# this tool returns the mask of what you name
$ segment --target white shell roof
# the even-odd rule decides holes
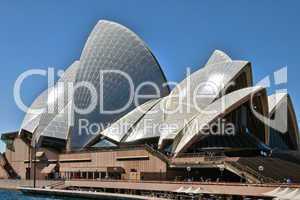
[[[70,90],[68,91],[70,85],[68,84],[73,84],[75,81],[76,75],[79,65],[79,61],[75,61],[70,67],[68,67],[62,76],[55,85],[55,86],[51,88],[48,92],[48,97],[45,103],[48,110],[40,115],[39,125],[37,127],[34,138],[38,141],[41,136],[54,137],[52,138],[66,139],[68,132],[69,127],[67,123],[64,122],[71,118],[67,116],[70,114],[73,114],[72,110],[69,110],[68,104],[73,101],[73,97]]]
[[[216,49],[205,66],[192,74],[180,83],[170,94],[167,98],[166,109],[168,111],[173,111],[169,114],[165,114],[165,122],[166,126],[171,127],[168,132],[164,133],[160,139],[160,144],[166,139],[173,139],[186,124],[189,121],[216,99],[222,96],[222,91],[224,91],[241,72],[247,68],[250,68],[249,73],[251,70],[251,67],[247,61],[233,61],[224,53]],[[248,87],[252,85],[252,80],[245,86]]]
[[[230,57],[222,51],[218,50],[215,50],[209,59],[206,64],[206,66],[213,64],[215,64],[219,63],[232,61]]]
[[[193,119],[182,131],[182,137],[179,142],[174,152],[176,154],[181,152],[190,145],[192,140],[199,136],[201,134],[202,128],[216,119],[221,116],[231,111],[251,98],[251,96],[257,93],[261,92],[266,89],[262,87],[256,86],[258,87],[251,87],[238,90],[228,94],[224,96],[217,100],[204,110],[209,112],[204,112]]]
[[[86,81],[92,84],[97,90],[98,99],[98,103],[93,111],[87,114],[81,114],[75,113],[74,118],[74,125],[72,133],[70,145],[73,149],[77,148],[79,149],[88,146],[99,135],[91,134],[90,131],[80,130],[79,119],[85,119],[92,123],[100,124],[99,134],[109,125],[115,122],[138,106],[154,98],[149,95],[154,95],[158,98],[165,96],[169,94],[169,88],[165,83],[167,82],[158,62],[147,46],[144,41],[140,38],[132,31],[126,27],[114,22],[104,20],[100,20],[93,29],[88,38],[80,58],[80,66],[76,78],[76,82]],[[111,111],[112,110],[120,109],[127,104],[131,94],[130,88],[127,80],[122,75],[114,73],[100,74],[104,71],[112,70],[129,75],[135,88],[146,82],[150,82],[155,83],[158,87],[160,92],[157,96],[155,89],[148,87],[144,87],[140,88],[140,94],[145,94],[149,96],[140,100],[137,105],[135,102],[129,102],[129,106],[125,109],[119,112],[110,113],[100,112],[101,108]],[[87,88],[80,88],[75,91],[74,104],[80,108],[87,108],[91,100],[91,96]],[[101,80],[103,80],[103,84],[100,85]]]
[[[296,114],[295,113],[293,105],[288,93],[284,92],[278,92],[268,96],[269,116],[270,118],[275,112],[275,117],[274,119],[270,119],[269,124],[270,127],[282,133],[286,133],[290,127],[288,123],[292,123],[294,130],[294,140],[296,140],[295,145],[296,143],[298,150],[300,147],[300,138],[299,131]],[[291,118],[287,117],[290,116]],[[289,119],[290,121],[287,120]]]
[[[160,125],[163,124],[164,118],[164,113],[162,105],[164,105],[160,103],[163,102],[165,98],[160,99],[160,102],[157,103],[142,117],[134,127],[132,131],[128,137],[126,138],[125,142],[132,142],[144,139],[151,138],[160,137],[161,133],[160,132]]]
[[[161,100],[159,99],[153,99],[139,106],[118,120],[109,127],[99,134],[107,137],[116,142],[121,142],[122,138],[124,138],[140,119],[156,104]]]
[[[31,110],[40,109],[40,112],[38,112],[32,113],[31,111],[27,111],[27,112],[23,120],[20,130],[21,131],[22,129],[30,132],[33,133],[37,127],[39,123],[41,114],[45,112],[46,112],[47,106],[48,93],[48,89],[44,91],[34,100],[34,101],[30,107],[29,109]]]
[[[224,53],[216,49],[207,63],[207,65],[194,73],[188,78],[184,80],[167,96],[150,108],[151,109],[135,121],[134,127],[130,126],[132,129],[129,135],[123,142],[133,142],[144,139],[150,138],[159,137],[159,146],[166,139],[174,139],[181,129],[194,117],[199,114],[200,110],[205,108],[212,102],[219,97],[221,91],[243,71],[249,68],[248,72],[251,72],[251,67],[247,61],[233,61]],[[110,127],[113,129],[107,129],[101,133],[107,137],[120,142],[122,137],[119,137],[125,135],[129,130],[125,128],[125,132],[121,131],[118,137],[118,132],[111,130],[121,126],[120,124],[127,120],[125,119],[131,117],[131,114],[125,116]],[[196,106],[191,103],[186,103],[187,99],[194,96],[193,92],[199,87],[200,93],[211,95],[199,95],[195,102]],[[216,90],[212,94],[209,90],[208,82],[217,86]],[[169,111],[176,108],[176,106],[182,106],[183,110],[169,113]],[[251,86],[253,80],[249,80],[248,86]],[[187,85],[189,81],[192,83],[190,88]],[[202,109],[196,109],[199,103],[201,108]],[[182,93],[186,93],[183,96]]]
[[[70,138],[70,144],[71,148],[83,148],[86,143],[93,139],[93,134],[80,134],[77,127],[79,119],[87,119],[91,123],[109,124],[117,121],[123,116],[137,107],[131,103],[127,109],[117,114],[99,114],[100,103],[99,102],[93,112],[85,115],[75,113],[71,117],[74,121],[70,137],[67,137],[69,133],[69,120],[62,111],[69,110],[67,105],[72,101],[78,108],[85,108],[90,102],[91,96],[87,88],[81,87],[76,90],[74,96],[67,95],[67,83],[79,83],[83,81],[91,83],[97,90],[98,100],[100,99],[100,74],[100,70],[118,70],[128,74],[131,78],[135,87],[144,82],[154,82],[159,86],[160,92],[157,98],[159,98],[169,94],[169,88],[162,70],[159,65],[156,59],[145,43],[133,32],[127,28],[117,23],[104,20],[100,20],[94,28],[88,38],[81,55],[80,60],[72,64],[67,70],[62,78],[57,82],[53,88],[49,88],[48,92],[44,92],[32,105],[32,107],[52,108],[50,112],[44,112],[33,115],[28,113],[25,117],[21,129],[27,129],[34,134],[35,139],[45,136],[62,139]],[[103,78],[105,84],[101,85],[105,97],[101,103],[105,110],[109,110],[118,109],[128,102],[128,82],[118,74],[113,74]],[[148,95],[148,97],[141,100],[137,106],[142,104],[153,98],[149,95],[156,95],[156,90],[148,86],[140,88],[140,94]],[[140,114],[135,113],[137,119]]]
[[[269,112],[270,114],[274,112],[277,105],[283,100],[284,100],[285,97],[286,99],[288,94],[284,92],[277,92],[279,93],[275,93],[269,96],[268,97],[268,102]]]
[[[53,119],[51,121],[44,125],[42,132],[39,136],[50,137],[60,139],[67,140],[70,126],[71,126],[72,122],[73,115],[72,108],[72,101],[70,101],[60,112],[54,115],[53,114],[49,114],[49,118],[50,117]]]

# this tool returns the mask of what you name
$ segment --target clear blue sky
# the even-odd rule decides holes
[[[168,80],[180,81],[184,77],[185,67],[191,67],[195,70],[203,65],[214,49],[219,49],[225,51],[234,59],[244,59],[252,62],[254,78],[255,82],[270,74],[281,67],[288,66],[288,90],[293,99],[297,115],[300,117],[300,94],[299,90],[300,58],[300,1],[267,0],[217,1],[209,0],[205,1],[193,0],[186,1],[156,0],[147,1],[135,0],[83,0],[77,1],[45,0],[41,1],[21,0],[1,0],[0,5],[0,110],[0,132],[17,131],[25,114],[17,108],[13,98],[13,84],[20,73],[31,68],[43,68],[54,67],[58,69],[64,69],[76,59],[78,59],[86,39],[92,28],[99,19],[106,19],[116,21],[130,28],[146,41],[162,66]],[[24,101],[28,104],[47,86],[46,79],[35,77],[25,82],[22,89]],[[1,152],[4,144],[0,144]]]

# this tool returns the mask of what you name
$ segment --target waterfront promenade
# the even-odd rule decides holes
[[[114,193],[120,195],[125,198],[129,195],[132,197],[136,196],[145,199],[144,195],[151,195],[155,196],[158,194],[163,194],[160,196],[169,195],[173,195],[187,193],[185,194],[192,193],[196,194],[196,190],[200,194],[214,195],[231,196],[237,196],[260,197],[270,198],[271,197],[264,194],[275,190],[279,187],[284,188],[300,188],[300,185],[258,184],[228,183],[204,182],[186,182],[152,181],[132,181],[110,180],[78,180],[56,181],[45,181],[37,180],[37,189],[33,191],[33,180],[0,180],[0,188],[9,189],[23,189],[28,192],[36,194],[47,194],[67,196],[75,192],[81,194],[83,198],[90,196],[91,198],[103,195],[106,196]],[[118,199],[118,196],[114,197]]]
[[[211,182],[213,183],[203,182],[178,182],[158,181],[160,182],[152,181],[107,181],[91,181],[73,180],[70,181],[66,181],[65,184],[67,187],[88,188],[104,188],[117,189],[138,190],[158,192],[176,192],[180,193],[180,190],[184,191],[190,188],[195,190],[198,189],[203,193],[210,194],[234,195],[243,196],[264,196],[263,194],[271,191],[280,186],[276,184],[277,185],[249,184],[227,183],[219,183]]]
[[[47,189],[35,188],[37,189],[31,188],[21,188],[23,187],[19,188],[23,193],[28,194],[48,195],[51,196],[55,195],[56,196],[70,197],[79,198],[99,199],[103,200],[107,199],[110,200],[114,199],[115,200],[150,200],[148,199],[155,200],[168,200],[165,198],[152,197],[146,196],[129,194],[125,194],[111,193],[103,192],[83,191],[78,191],[62,190],[50,189],[52,190]]]
[[[3,189],[7,189],[16,190],[20,187],[33,187],[33,180],[18,180],[4,179],[0,179],[0,188]],[[42,187],[48,186],[50,185],[54,185],[62,181],[43,180],[37,180],[36,185],[41,188]]]

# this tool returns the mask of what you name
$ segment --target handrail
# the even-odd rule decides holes
[[[286,186],[294,188],[300,188],[300,185],[298,184],[291,184],[273,183],[247,183],[227,182],[210,182],[190,181],[173,181],[163,180],[159,181],[141,180],[127,180],[107,179],[93,180],[77,179],[73,179],[69,180],[66,180],[66,182],[74,182],[78,181],[83,182],[81,181],[88,182],[114,182],[119,183],[117,182],[135,183],[154,183],[173,184],[190,184],[211,185],[217,185],[236,186],[249,186],[268,187],[277,187],[282,186],[282,187]]]
[[[211,157],[211,155],[207,152],[198,152],[196,153],[182,153],[178,154],[177,158],[178,157],[201,157],[199,156],[204,157]],[[216,152],[215,154],[211,154],[215,157],[225,157],[225,156],[224,152]]]
[[[47,185],[46,187],[50,187],[53,188],[61,185],[65,185],[65,180],[61,180],[61,181]]]
[[[235,166],[241,170],[246,172],[250,174],[258,179],[261,178],[266,181],[268,182],[272,182],[273,183],[277,182],[276,180],[269,177],[264,176],[263,174],[259,173],[251,168],[247,166],[242,165],[236,162],[230,162],[231,165]]]
[[[5,171],[6,171],[9,176],[9,178],[13,178],[13,179],[18,177],[18,175],[15,171],[11,165],[8,161],[6,157],[5,153],[0,153],[1,166],[2,166]]]
[[[156,150],[152,147],[147,144],[145,144],[145,149],[150,151],[151,152],[156,155],[164,161],[168,163],[169,165],[170,163],[170,159],[165,155],[159,151]]]

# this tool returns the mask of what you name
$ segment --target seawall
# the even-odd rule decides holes
[[[18,190],[19,187],[33,187],[33,180],[17,180],[7,179],[4,179],[0,180],[0,188],[3,189]],[[39,187],[43,187],[49,185],[55,184],[59,182],[60,181],[53,181],[41,180],[37,180],[36,182],[36,186]]]

